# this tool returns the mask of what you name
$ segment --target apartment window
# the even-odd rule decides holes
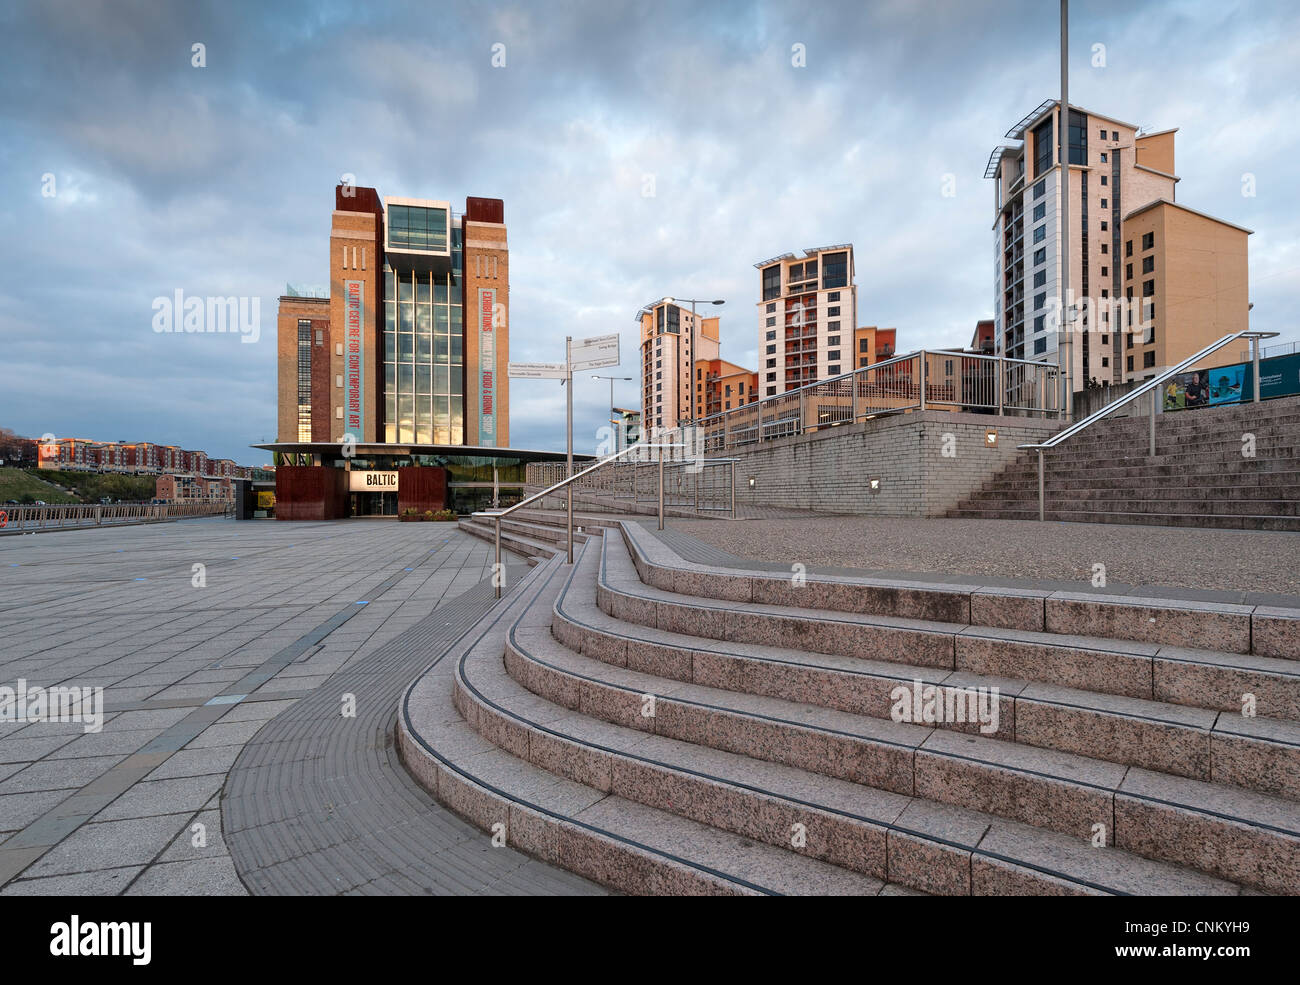
[[[1109,368],[1109,358],[1102,356],[1101,362],[1102,368]]]
[[[732,396],[732,386],[728,384],[724,388],[725,391],[724,396],[728,398]]]
[[[1035,228],[1033,232],[1033,243],[1037,243],[1042,242],[1045,238],[1046,233],[1045,230],[1045,225],[1040,225]]]
[[[1108,248],[1109,244],[1105,243],[1101,243],[1101,250],[1102,254],[1108,254]]]
[[[1101,231],[1108,231],[1108,222],[1102,219],[1100,226]]]
[[[1154,248],[1154,232],[1148,232],[1143,234],[1142,239],[1142,245],[1141,247],[1143,251]]]
[[[827,294],[827,302],[836,302],[840,301],[841,296],[839,291],[834,291]]]
[[[1034,340],[1034,345],[1033,350],[1034,354],[1041,354],[1046,352],[1046,337],[1041,337]]]
[[[1133,265],[1130,263],[1126,263],[1125,268],[1125,277],[1127,280],[1131,280],[1133,276]]]
[[[827,356],[828,360],[841,360],[841,350],[836,349],[828,351]]]
[[[1106,334],[1102,334],[1101,339],[1101,345],[1109,345],[1109,336]]]
[[[1087,165],[1087,138],[1086,134],[1087,118],[1085,114],[1076,110],[1069,110],[1067,131],[1068,149],[1068,163],[1082,165]]]
[[[1152,368],[1155,364],[1155,351],[1148,351],[1143,353],[1143,368]]]
[[[781,268],[778,263],[762,270],[762,298],[764,301],[781,296]]]
[[[827,313],[828,317],[838,317],[840,314],[840,306],[835,306],[829,308]]]
[[[1100,201],[1100,208],[1104,209],[1108,208],[1108,200],[1103,197]]]
[[[1107,138],[1107,132],[1104,128],[1099,131],[1101,141],[1105,141]]]
[[[776,363],[775,358],[770,358],[766,360],[766,368],[770,369],[775,367]]]
[[[828,331],[834,331],[839,330],[840,326],[840,321],[829,321],[827,324]]]
[[[1045,193],[1046,185],[1046,180],[1044,179],[1039,181],[1033,186],[1032,196],[1035,201]]]
[[[775,344],[768,344],[766,347],[766,354],[775,354],[776,348]]]
[[[1108,271],[1108,267],[1102,265],[1101,270],[1101,275],[1103,278],[1109,276]]]
[[[771,382],[775,381],[776,377],[776,372],[766,372],[765,382]],[[769,395],[775,393],[775,388],[768,388]]]
[[[1134,371],[1134,357],[1131,355],[1126,357],[1126,371],[1130,373]]]
[[[1142,259],[1142,271],[1144,274],[1153,272],[1154,268],[1154,256],[1147,256]]]
[[[655,377],[656,380],[662,379],[662,372],[656,372]]]
[[[1045,286],[1046,280],[1046,270],[1040,270],[1034,274],[1033,285],[1035,288]]]
[[[1033,306],[1031,310],[1039,310],[1046,306],[1046,292],[1041,292],[1034,296]]]
[[[869,339],[865,338],[859,340],[859,353],[870,353],[869,343]]]
[[[1046,203],[1041,203],[1034,207],[1032,217],[1032,221],[1038,221],[1045,218],[1046,210]]]
[[[1109,297],[1109,290],[1103,288],[1101,292],[1101,297],[1104,299]]]
[[[1034,252],[1032,261],[1034,265],[1044,263],[1046,259],[1046,249],[1044,247],[1038,249]]]
[[[841,336],[837,335],[829,336],[827,340],[827,345],[839,345]]]
[[[1131,257],[1133,254],[1133,240],[1127,240],[1125,247],[1125,253],[1126,257]]]
[[[841,374],[841,366],[837,364],[833,364],[828,366],[828,375],[833,376]]]
[[[771,316],[766,318],[765,323],[765,327],[773,327],[776,323],[776,316]]]
[[[841,288],[847,286],[848,270],[848,252],[826,254],[823,261],[823,268],[822,285],[823,289],[832,288]]]
[[[1108,157],[1106,152],[1102,152],[1100,155],[1100,163],[1108,163]]]
[[[770,341],[775,340],[776,336],[776,332],[773,330],[765,333],[765,340]]]
[[[1106,186],[1108,183],[1108,176],[1103,173],[1100,177],[1100,181],[1101,185]]]
[[[774,313],[776,310],[776,303],[770,303],[766,305],[766,313]]]
[[[657,393],[662,391],[662,383],[657,383],[655,387],[655,390]]]
[[[1119,135],[1117,131],[1112,131],[1112,141],[1119,141]]]
[[[1040,333],[1044,330],[1045,320],[1045,315],[1039,315],[1034,318],[1033,325],[1033,333]]]
[[[861,356],[859,359],[859,367],[865,367],[869,365],[869,357],[865,356]]]
[[[1034,178],[1051,168],[1053,161],[1054,140],[1053,135],[1053,118],[1050,116],[1033,131],[1035,156],[1035,163]]]
[[[1154,279],[1150,279],[1143,282],[1142,297],[1150,297],[1154,296],[1155,290]]]

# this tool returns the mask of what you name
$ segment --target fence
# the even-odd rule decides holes
[[[735,463],[733,459],[685,457],[683,449],[675,448],[664,453],[664,505],[669,507],[707,513],[734,514],[735,492]],[[628,451],[628,461],[611,461],[573,483],[575,499],[616,510],[624,507],[636,513],[640,507],[658,503],[659,490],[659,460],[656,453],[642,451],[638,459],[637,446]],[[534,462],[526,466],[526,484],[533,488],[548,488],[561,482],[569,475],[566,462]],[[590,468],[591,462],[574,464],[574,474]]]
[[[0,533],[27,532],[129,523],[157,522],[186,517],[233,515],[233,503],[211,503],[80,505],[10,506],[0,508]]]
[[[832,378],[698,420],[693,434],[677,429],[659,432],[655,440],[683,442],[705,454],[739,449],[769,440],[894,413],[929,409],[1023,416],[1059,416],[1061,395],[1057,365],[965,352],[924,350],[896,357]]]

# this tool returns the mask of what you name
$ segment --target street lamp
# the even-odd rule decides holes
[[[615,419],[614,398],[614,385],[616,381],[631,381],[633,377],[621,377],[597,375],[593,375],[593,380],[600,380],[604,379],[610,381],[610,392],[611,424],[614,429],[614,453],[619,452],[618,424]]]
[[[689,413],[688,420],[692,425],[695,420],[695,398],[696,392],[695,365],[695,339],[692,337],[690,349],[688,395],[689,407]],[[726,301],[722,299],[687,299],[668,296],[662,299],[663,303],[674,304],[683,304],[689,301],[692,307],[692,336],[694,336],[698,328],[696,313],[696,303],[706,303],[714,305],[722,305]],[[681,427],[682,418],[679,407],[678,426]]]

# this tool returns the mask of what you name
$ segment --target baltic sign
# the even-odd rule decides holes
[[[495,376],[495,338],[496,288],[480,288],[478,301],[479,317],[479,390],[480,394],[478,440],[479,446],[494,446],[497,438],[495,403],[496,399]]]
[[[344,414],[345,430],[362,441],[364,434],[364,349],[363,345],[364,301],[363,296],[364,282],[355,280],[344,281],[345,321],[345,399]]]
[[[369,470],[351,470],[349,474],[349,492],[396,492],[398,488],[398,473],[395,469],[391,471]]]

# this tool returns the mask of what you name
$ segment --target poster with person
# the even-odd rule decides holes
[[[1209,404],[1213,406],[1240,402],[1244,389],[1246,370],[1246,364],[1237,364],[1228,366],[1212,368],[1206,372],[1209,377]]]

